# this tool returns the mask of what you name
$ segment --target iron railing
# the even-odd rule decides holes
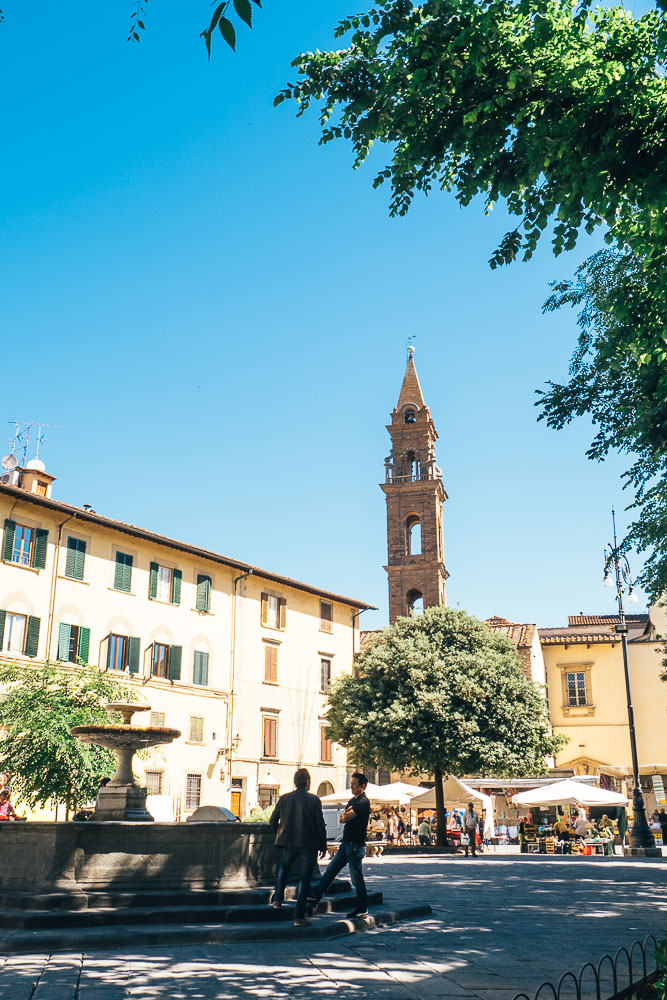
[[[658,943],[653,934],[648,934],[643,941],[635,940],[629,948],[620,947],[613,956],[605,953],[596,965],[592,962],[587,962],[577,975],[569,970],[562,975],[556,985],[549,981],[542,982],[532,997],[523,991],[515,994],[512,1000],[584,1000],[591,995],[597,1000],[620,1000],[655,979],[661,970]],[[652,952],[648,951],[648,942],[652,942]],[[606,984],[603,995],[603,977]],[[594,983],[594,993],[589,989]],[[611,986],[611,992],[605,992]]]

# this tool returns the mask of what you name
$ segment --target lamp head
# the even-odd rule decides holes
[[[634,589],[631,585],[629,591],[627,598],[627,604],[636,604],[640,602],[637,596],[634,591]]]
[[[613,587],[614,585],[609,569],[606,569],[602,583],[602,586],[609,588]]]

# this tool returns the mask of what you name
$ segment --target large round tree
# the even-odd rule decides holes
[[[545,700],[537,685],[522,674],[516,650],[504,635],[498,634],[464,611],[440,606],[428,609],[420,616],[401,618],[374,638],[356,660],[356,671],[339,679],[330,691],[328,718],[330,736],[350,751],[354,760],[375,762],[377,766],[414,774],[434,774],[436,788],[438,843],[445,843],[445,823],[442,778],[445,774],[509,777],[545,772],[545,758],[555,753],[565,740],[551,734]]]

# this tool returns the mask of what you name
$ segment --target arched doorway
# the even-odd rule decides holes
[[[334,788],[330,781],[322,781],[317,790],[317,796],[321,798],[327,795],[334,793]]]

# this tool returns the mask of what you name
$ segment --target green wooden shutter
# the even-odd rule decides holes
[[[65,662],[69,662],[69,657],[71,634],[71,625],[64,623],[59,624],[58,651],[57,656],[58,660]]]
[[[182,571],[175,569],[173,570],[172,593],[172,603],[176,604],[180,604],[181,600]]]
[[[181,680],[182,646],[174,646],[172,645],[170,649],[169,676],[170,680]]]
[[[78,657],[80,661],[86,664],[89,662],[90,646],[90,628],[81,626],[79,633]]]
[[[27,632],[25,644],[25,655],[32,657],[36,657],[38,652],[38,647],[41,619],[30,615],[28,618]]]
[[[197,578],[196,610],[208,612],[210,608],[211,577],[199,574]]]
[[[132,582],[133,556],[126,554],[125,559],[124,573],[123,580],[123,588],[127,593],[131,592]]]
[[[133,556],[120,552],[116,552],[116,561],[114,581],[114,588],[129,593],[131,590],[131,583],[133,560]]]
[[[150,562],[149,597],[153,599],[157,598],[158,573],[159,567],[158,563]]]
[[[106,637],[107,645],[106,670],[110,670],[112,666],[112,648],[111,633]]]
[[[12,556],[14,544],[14,539],[16,524],[13,520],[6,519],[5,524],[3,544],[3,552],[2,556],[3,560],[8,562],[12,560]]]
[[[33,564],[34,568],[43,569],[46,567],[46,562],[48,539],[49,531],[44,529],[37,529],[35,543]]]
[[[208,666],[209,656],[208,652],[200,651],[196,651],[194,655],[195,659],[194,677],[193,680],[195,684],[202,685],[208,685]]]
[[[4,610],[0,610],[0,650],[2,650],[4,639],[4,632],[5,628],[6,616],[7,612]]]
[[[67,546],[67,551],[65,575],[72,579],[79,580],[83,580],[84,576],[85,558],[86,546],[86,542],[69,536]]]
[[[139,673],[140,661],[140,638],[131,636],[128,640],[128,669],[130,673],[135,674]]]

